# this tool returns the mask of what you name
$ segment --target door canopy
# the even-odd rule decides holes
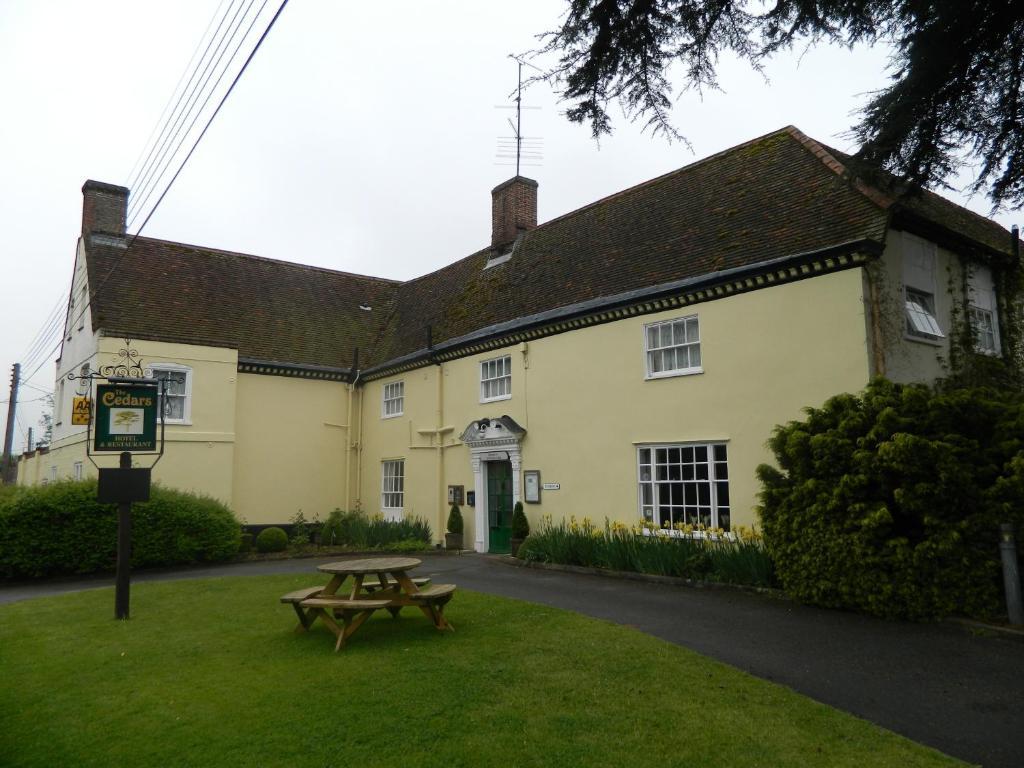
[[[518,446],[527,431],[519,425],[509,416],[505,415],[496,418],[485,418],[473,421],[466,428],[460,437],[461,441],[472,449],[483,450],[492,450]]]

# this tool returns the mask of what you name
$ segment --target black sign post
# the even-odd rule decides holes
[[[115,619],[126,620],[130,615],[130,589],[132,520],[130,507],[134,501],[149,501],[150,493],[151,468],[132,468],[132,452],[162,455],[164,420],[160,411],[165,395],[163,381],[151,379],[131,379],[107,377],[107,383],[97,386],[96,406],[90,415],[95,419],[93,424],[93,451],[119,451],[119,468],[98,468],[98,502],[118,504],[118,523],[115,604]],[[158,420],[160,427],[159,437],[157,431]]]
[[[125,338],[123,347],[112,364],[101,367],[98,372],[90,372],[84,365],[81,374],[67,373],[67,380],[86,380],[90,389],[95,382],[105,381],[95,387],[96,396],[90,402],[85,396],[76,398],[75,417],[85,418],[86,427],[86,455],[99,473],[97,500],[101,503],[118,504],[118,526],[115,605],[115,619],[129,619],[129,606],[132,522],[130,505],[135,501],[149,501],[151,470],[163,455],[166,423],[163,412],[166,401],[166,380],[151,378],[130,338]],[[105,452],[119,452],[119,468],[101,468],[92,458]],[[155,456],[149,468],[132,468],[133,454]]]

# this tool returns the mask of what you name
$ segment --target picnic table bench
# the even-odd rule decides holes
[[[301,624],[295,630],[301,632],[309,628],[315,620],[315,616],[309,609],[302,606],[303,601],[320,596],[324,590],[325,586],[318,586],[293,591],[283,595],[280,599],[281,604],[291,604]],[[379,581],[371,579],[363,583],[363,589],[370,593],[381,587]],[[410,580],[418,587],[425,586],[430,583],[430,577],[418,577]],[[397,612],[392,615],[398,616]]]
[[[429,584],[429,578],[410,578],[406,572],[422,563],[415,558],[365,558],[328,564],[317,567],[320,571],[333,574],[331,581],[325,587],[313,587],[291,592],[281,597],[280,602],[292,605],[299,619],[298,632],[306,632],[319,617],[337,638],[335,650],[340,650],[351,635],[377,610],[387,609],[396,619],[403,607],[412,606],[423,612],[439,630],[455,630],[443,615],[444,607],[453,597],[456,587],[452,584]],[[349,576],[353,577],[352,587],[347,596],[337,592]],[[341,625],[334,619],[341,619]]]

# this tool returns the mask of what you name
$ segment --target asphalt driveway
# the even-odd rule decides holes
[[[551,605],[626,625],[704,654],[858,716],[951,755],[990,768],[1019,768],[1024,765],[1024,642],[955,626],[883,621],[853,614],[812,608],[769,597],[732,590],[687,588],[577,574],[512,567],[488,556],[427,556],[417,573],[477,591]],[[301,559],[135,574],[133,581],[311,572],[321,560]],[[112,579],[90,579],[15,586],[0,586],[0,603],[112,584]],[[450,609],[457,616],[457,600]]]

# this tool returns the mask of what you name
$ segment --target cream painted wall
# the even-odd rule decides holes
[[[167,486],[207,494],[231,505],[233,498],[233,467],[237,365],[237,352],[231,349],[139,340],[131,344],[139,354],[143,367],[170,361],[191,368],[191,419],[189,424],[171,424],[167,425],[165,453],[154,468],[153,479]],[[29,484],[50,479],[52,467],[57,467],[56,475],[59,480],[73,477],[75,462],[82,461],[84,477],[91,476],[96,472],[86,456],[82,427],[56,440],[49,452],[23,463],[23,469],[19,471],[19,483]],[[101,337],[98,341],[98,351],[94,358],[97,367],[115,363],[124,344],[122,339]],[[95,459],[100,466],[117,466],[117,455],[109,454]],[[135,466],[151,466],[155,456],[138,456],[135,461]]]
[[[438,509],[437,451],[413,446],[432,446],[431,437],[416,430],[453,426],[445,439],[450,445],[473,419],[509,415],[528,431],[522,443],[523,469],[540,469],[542,482],[559,482],[561,490],[543,492],[541,505],[525,505],[533,526],[546,514],[557,520],[572,515],[631,522],[638,519],[636,444],[642,442],[728,441],[733,524],[753,524],[757,488],[754,467],[771,458],[764,444],[774,425],[800,416],[801,409],[841,392],[860,390],[870,377],[861,269],[852,269],[677,310],[581,329],[365,384],[361,506],[371,514],[380,510],[381,459],[406,459],[406,514],[427,517],[440,540],[446,511]],[[700,321],[704,373],[645,381],[644,324],[696,313]],[[479,403],[479,363],[507,352],[512,359],[512,398],[501,402]],[[445,448],[443,485],[458,484],[474,489],[468,447]],[[381,419],[382,385],[400,379],[405,381],[405,411],[401,417]],[[473,509],[463,508],[467,542],[474,541]],[[444,407],[439,421],[436,403],[439,370],[443,371]]]
[[[80,239],[76,255],[67,314],[65,319],[64,332],[59,358],[56,363],[54,395],[54,415],[53,445],[71,437],[80,437],[85,431],[85,427],[71,426],[72,398],[77,394],[88,393],[86,381],[70,381],[66,379],[68,373],[81,374],[83,365],[88,365],[91,370],[96,370],[100,336],[92,331],[91,312],[87,298],[83,298],[83,292],[88,295],[84,250]]]
[[[237,390],[236,439],[234,461],[234,511],[249,524],[286,523],[300,510],[309,521],[316,515],[323,521],[333,509],[345,506],[344,450],[347,433],[347,385],[335,382],[240,373]]]

